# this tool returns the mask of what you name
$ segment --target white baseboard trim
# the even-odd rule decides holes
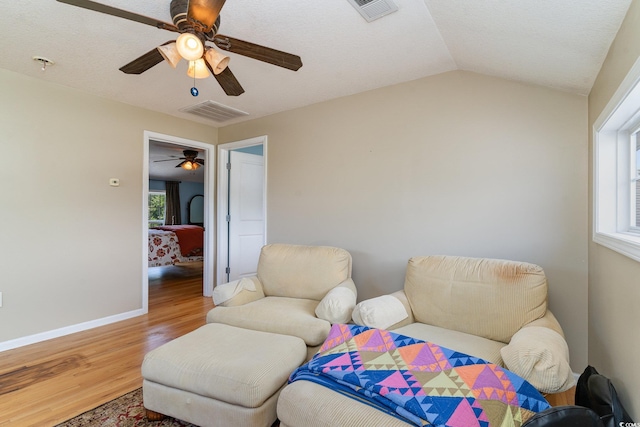
[[[36,334],[2,342],[0,342],[0,352],[9,350],[40,342],[87,330],[125,320],[146,314],[147,310],[141,309],[123,313],[70,326],[57,329]]]

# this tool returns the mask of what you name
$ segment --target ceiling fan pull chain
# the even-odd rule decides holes
[[[194,72],[194,76],[193,81],[194,79],[194,85],[190,90],[192,96],[197,97],[199,94],[199,92],[197,88],[195,87],[196,83],[195,73]]]

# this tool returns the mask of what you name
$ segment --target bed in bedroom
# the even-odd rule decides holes
[[[203,261],[203,250],[204,228],[197,225],[165,225],[149,229],[148,244],[148,262],[149,267],[162,266],[199,261]]]

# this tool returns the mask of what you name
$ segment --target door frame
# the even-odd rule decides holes
[[[226,215],[228,211],[228,177],[226,165],[229,151],[252,146],[263,145],[264,173],[263,203],[264,223],[264,242],[266,245],[267,239],[267,164],[267,143],[269,138],[265,135],[218,145],[217,191],[217,238],[216,286],[224,283],[225,278],[224,269],[228,255],[228,240]]]
[[[214,199],[213,195],[215,174],[216,158],[215,146],[207,143],[149,131],[144,131],[143,170],[143,192],[142,196],[143,230],[142,243],[143,251],[142,298],[144,313],[148,312],[148,206],[149,184],[149,146],[151,140],[164,143],[197,148],[204,151],[207,165],[204,169],[204,246],[203,275],[203,295],[209,297],[213,294],[215,249],[214,240]]]

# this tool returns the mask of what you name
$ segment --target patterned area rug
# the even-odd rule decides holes
[[[141,388],[113,400],[60,424],[55,427],[196,427],[195,425],[171,418],[167,417],[161,421],[148,421],[145,416],[145,411],[142,400],[142,390]]]

